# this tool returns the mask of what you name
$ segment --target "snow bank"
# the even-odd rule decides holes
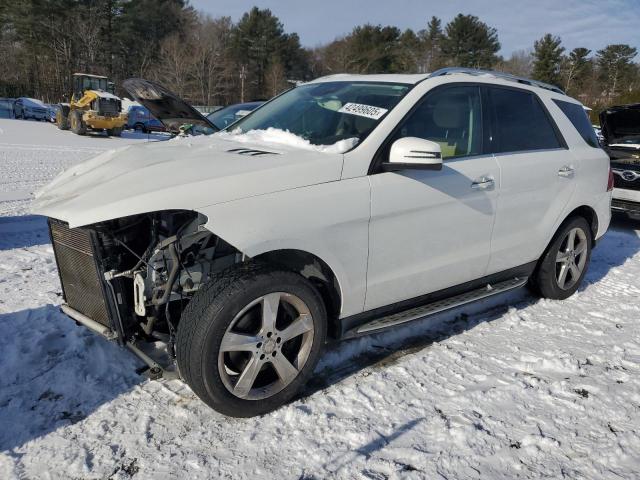
[[[343,153],[351,149],[356,146],[359,140],[358,138],[351,138],[342,140],[330,145],[314,145],[308,140],[294,134],[288,131],[274,128],[269,128],[265,130],[253,130],[243,133],[238,129],[230,132],[224,131],[213,134],[219,138],[242,143],[261,144],[279,144],[307,150],[312,150],[325,153]]]

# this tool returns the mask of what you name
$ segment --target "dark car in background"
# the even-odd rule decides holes
[[[126,126],[126,128],[140,131],[145,133],[153,131],[165,131],[164,125],[156,118],[152,115],[148,109],[143,106],[133,105],[128,108],[128,120]]]
[[[13,118],[14,114],[14,105],[15,99],[9,98],[0,98],[0,118]]]
[[[600,119],[604,141],[603,146],[609,155],[614,176],[614,186],[612,202],[612,210],[625,213],[632,218],[640,219],[640,103],[611,107],[600,113]]]
[[[253,111],[264,103],[263,101],[252,102],[233,104],[218,110],[207,115],[207,118],[221,130],[229,126]]]
[[[34,119],[44,121],[49,121],[49,112],[47,106],[39,100],[26,97],[21,97],[16,100],[14,104],[14,117],[18,119]]]

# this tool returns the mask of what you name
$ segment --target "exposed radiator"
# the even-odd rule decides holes
[[[65,300],[69,306],[98,323],[112,328],[112,323],[107,305],[105,286],[95,256],[95,234],[90,230],[78,228],[70,229],[66,223],[53,219],[49,219],[51,237]]]

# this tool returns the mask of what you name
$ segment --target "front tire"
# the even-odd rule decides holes
[[[532,284],[533,290],[538,292],[542,297],[552,299],[565,299],[573,295],[580,285],[587,271],[590,260],[592,245],[592,236],[589,224],[583,217],[573,217],[563,224],[546,250],[532,278]]]
[[[327,323],[325,307],[320,295],[310,282],[299,274],[256,263],[249,263],[230,268],[196,293],[182,315],[177,335],[177,362],[182,377],[202,400],[218,412],[235,417],[247,417],[264,414],[279,407],[291,399],[310,378],[319,358],[326,338]]]
[[[70,120],[70,125],[72,132],[78,135],[85,135],[87,132],[87,127],[83,119],[83,111],[79,110],[72,110],[69,116]]]

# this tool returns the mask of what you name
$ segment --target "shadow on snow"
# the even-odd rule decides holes
[[[46,217],[35,215],[26,215],[24,216],[18,216],[0,217],[0,251],[21,248],[25,248],[40,245],[49,244],[50,242]]]

